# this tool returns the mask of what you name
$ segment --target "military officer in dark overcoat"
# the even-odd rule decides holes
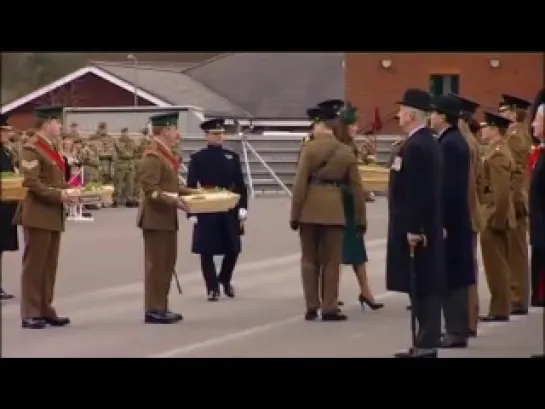
[[[469,185],[471,165],[471,157],[469,144],[459,130],[457,125],[460,117],[462,106],[455,97],[447,95],[436,98],[432,105],[430,123],[432,130],[437,134],[443,157],[442,200],[443,223],[445,242],[445,261],[446,289],[441,298],[446,330],[444,337],[440,340],[440,348],[462,348],[467,347],[469,312],[469,287],[475,283],[473,247],[473,234],[469,203]]]
[[[441,150],[436,138],[427,125],[427,112],[430,107],[430,97],[427,92],[417,89],[408,89],[399,103],[399,123],[408,138],[391,164],[389,190],[389,219],[387,245],[386,280],[388,290],[410,294],[412,309],[418,323],[418,330],[414,347],[405,352],[399,352],[394,356],[402,358],[437,357],[437,343],[440,335],[441,319],[441,310],[440,295],[444,285],[444,270],[442,205],[440,186],[442,182],[441,167]],[[411,248],[415,254],[411,261]]]
[[[241,236],[244,232],[244,222],[247,217],[248,202],[247,189],[243,177],[240,159],[237,153],[222,146],[222,142],[225,134],[225,120],[221,118],[207,120],[201,124],[201,128],[206,134],[207,146],[192,155],[188,168],[187,181],[187,187],[209,189],[219,188],[229,190],[240,195],[239,204],[230,212],[188,215],[190,220],[194,223],[192,246],[192,252],[200,255],[202,272],[205,282],[208,301],[218,301],[220,294],[219,287],[222,286],[225,295],[230,298],[235,298],[235,292],[231,282],[238,257],[241,250]],[[223,256],[219,275],[216,270],[214,259],[218,254]]]
[[[18,251],[18,246],[17,227],[12,224],[13,217],[17,208],[17,203],[0,202],[0,271],[2,271],[2,253],[8,251]],[[9,138],[11,132],[11,128],[8,123],[6,116],[0,114],[0,131],[1,135],[0,154],[0,172],[15,172],[15,155],[8,147]],[[0,300],[7,300],[13,298],[13,295],[6,293],[2,287],[0,287]]]

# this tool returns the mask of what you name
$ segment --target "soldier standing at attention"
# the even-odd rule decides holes
[[[508,260],[510,231],[516,228],[516,220],[511,187],[515,165],[511,152],[504,139],[511,121],[495,114],[485,112],[485,121],[481,123],[483,142],[488,145],[483,158],[483,187],[482,202],[483,230],[481,234],[481,249],[485,273],[491,297],[488,315],[481,317],[482,322],[508,321],[510,312],[510,268]]]
[[[513,191],[513,201],[515,209],[516,227],[510,233],[508,258],[511,271],[511,315],[528,315],[529,299],[529,260],[527,235],[528,229],[528,178],[527,165],[532,145],[532,137],[528,131],[527,116],[527,111],[531,103],[520,98],[509,95],[503,94],[499,110],[500,114],[512,122],[505,135],[507,144],[511,151],[515,164]]]
[[[457,98],[448,95],[437,97],[433,102],[431,107],[430,126],[437,135],[442,154],[442,182],[441,187],[443,218],[445,259],[446,289],[441,298],[446,331],[440,342],[440,348],[466,348],[468,344],[469,302],[469,287],[476,283],[473,246],[473,235],[469,203],[471,160],[470,149],[465,137],[459,131],[458,124],[462,106]]]
[[[113,175],[114,171],[113,167],[114,145],[114,139],[107,131],[107,126],[105,122],[100,122],[97,132],[98,140],[97,139],[98,154],[100,162],[99,169],[101,183],[106,184],[113,184]]]
[[[98,153],[98,142],[97,137],[93,135],[84,143],[82,145],[80,157],[80,161],[83,166],[84,175],[84,179],[85,183],[90,182],[96,183],[101,182],[101,178],[99,170],[100,165],[100,161]]]
[[[341,189],[346,183],[353,192],[354,204],[354,226],[361,235],[365,233],[367,224],[366,219],[365,195],[358,169],[357,159],[352,149],[335,138],[333,131],[334,121],[338,116],[338,111],[318,108],[310,108],[307,113],[310,118],[314,118],[313,142],[308,144],[302,151],[294,181],[290,220],[291,229],[299,232],[301,247],[301,270],[306,307],[305,320],[312,321],[318,317],[318,310],[321,309],[321,318],[325,321],[343,321],[348,318],[338,308],[339,279],[345,221],[344,209]],[[320,283],[324,287],[320,298]]]
[[[478,280],[479,273],[478,256],[478,236],[482,228],[482,223],[480,211],[481,205],[480,192],[482,192],[482,185],[483,169],[479,143],[475,135],[479,130],[479,124],[473,117],[477,109],[480,105],[472,101],[453,94],[454,97],[458,99],[461,106],[461,116],[458,122],[458,128],[468,144],[470,151],[470,164],[468,192],[468,201],[473,235],[472,239],[473,249],[473,272],[475,279],[475,284],[469,287],[469,324],[468,337],[477,337],[477,329],[479,318],[479,311]]]
[[[122,203],[127,207],[136,207],[133,195],[134,189],[133,185],[135,176],[134,159],[136,145],[134,141],[128,134],[128,128],[122,128],[120,137],[114,142],[114,195],[113,208]]]
[[[153,128],[154,140],[151,146],[144,154],[138,173],[144,196],[138,211],[137,224],[143,232],[145,259],[144,263],[145,267],[144,289],[145,297],[145,322],[155,324],[170,324],[183,320],[183,315],[171,312],[168,308],[168,295],[177,257],[177,248],[178,220],[177,209],[185,210],[185,205],[179,196],[196,191],[179,185],[178,174],[178,161],[173,155],[171,148],[179,137],[177,129],[178,119],[178,113],[158,115],[150,118]]]
[[[187,176],[187,186],[191,188],[199,187],[206,189],[219,188],[229,190],[240,195],[238,206],[229,212],[188,215],[194,226],[192,242],[192,253],[200,255],[202,273],[205,281],[207,296],[209,301],[218,301],[220,293],[219,286],[223,287],[224,294],[230,298],[235,298],[235,292],[231,282],[238,257],[241,251],[241,236],[244,232],[244,223],[247,217],[248,202],[247,191],[238,154],[223,147],[222,143],[225,133],[225,120],[218,118],[203,122],[200,126],[205,133],[208,145],[191,156]],[[218,276],[213,258],[216,254],[224,256]]]
[[[47,324],[54,326],[64,326],[70,323],[69,318],[59,317],[52,305],[56,278],[61,236],[65,226],[63,203],[71,203],[72,199],[68,197],[65,189],[70,187],[65,180],[65,169],[66,165],[56,147],[61,132],[63,107],[42,107],[36,109],[37,123],[37,133],[35,138],[27,143],[22,150],[21,169],[24,180],[23,184],[28,190],[27,196],[22,202],[14,219],[16,223],[23,226],[25,244],[21,284],[21,315],[23,328],[38,329],[45,328]]]
[[[152,140],[149,136],[149,131],[147,127],[142,129],[142,135],[135,149],[134,154],[134,167],[135,171],[134,174],[133,187],[133,191],[132,196],[136,204],[139,204],[140,198],[140,185],[137,171],[140,165],[142,156],[143,154],[150,145]]]

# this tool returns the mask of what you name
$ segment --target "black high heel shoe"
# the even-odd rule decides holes
[[[378,310],[384,307],[384,303],[372,302],[361,294],[358,296],[358,300],[363,310],[366,304],[371,310]]]

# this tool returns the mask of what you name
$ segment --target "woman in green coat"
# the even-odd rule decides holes
[[[355,223],[355,215],[353,195],[351,191],[347,186],[342,188],[345,218],[346,222],[344,231],[343,248],[343,258],[342,265],[351,265],[356,276],[360,290],[358,300],[363,309],[366,305],[373,310],[377,310],[385,306],[384,304],[376,302],[368,283],[366,265],[368,258],[365,245],[364,235],[358,232]],[[340,113],[338,126],[335,130],[336,137],[342,142],[352,147],[358,159],[365,163],[366,159],[356,145],[354,139],[357,134],[358,129],[357,124],[357,110],[348,103]]]

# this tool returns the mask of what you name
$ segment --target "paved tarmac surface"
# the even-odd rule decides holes
[[[341,297],[347,304],[344,309],[350,321],[338,323],[304,322],[303,317],[304,307],[298,267],[298,236],[288,228],[289,200],[285,197],[267,197],[254,200],[251,206],[244,247],[235,276],[236,300],[223,298],[217,304],[205,301],[204,285],[198,267],[198,258],[190,253],[191,226],[184,220],[181,225],[177,269],[184,293],[181,297],[173,284],[170,298],[171,310],[185,314],[183,323],[164,326],[143,324],[142,304],[143,300],[142,275],[143,254],[141,233],[135,226],[136,211],[132,209],[108,209],[95,212],[96,221],[92,223],[70,223],[63,238],[55,304],[59,314],[71,316],[72,325],[65,328],[49,328],[45,330],[23,330],[20,326],[18,299],[2,303],[2,357],[343,357],[390,357],[392,353],[410,345],[409,314],[405,309],[407,296],[385,292],[384,273],[385,267],[386,202],[383,198],[369,205],[369,228],[367,243],[370,260],[368,268],[371,287],[386,307],[379,311],[362,310],[355,300],[358,294],[355,278],[348,267],[343,270]],[[509,323],[481,325],[479,335],[467,350],[441,351],[440,357],[525,357],[543,351],[543,316],[541,310],[534,309],[528,317],[516,317]],[[4,255],[3,286],[19,298],[19,285],[21,252]],[[480,291],[483,310],[487,310],[488,294],[482,278]]]

